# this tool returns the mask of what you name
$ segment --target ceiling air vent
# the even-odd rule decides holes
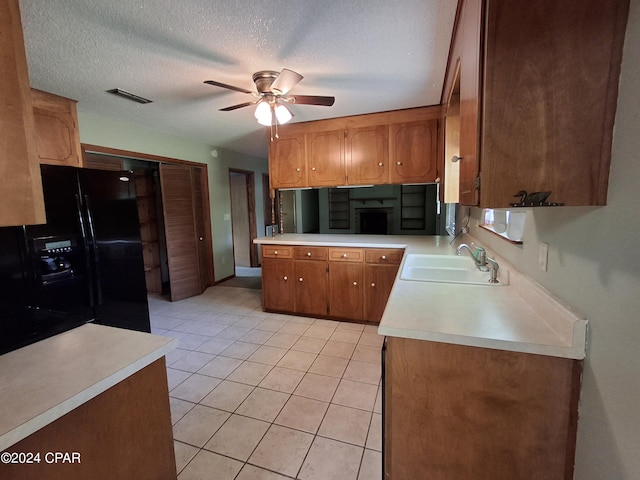
[[[107,92],[116,95],[136,102],[142,104],[152,103],[153,101],[118,88],[107,90]]]

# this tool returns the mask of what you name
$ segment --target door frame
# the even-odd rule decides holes
[[[209,286],[215,285],[215,276],[213,256],[214,252],[212,234],[208,176],[208,165],[205,163],[194,162],[167,157],[101,146],[90,144],[82,143],[81,148],[83,160],[83,165],[86,157],[86,152],[108,155],[158,163],[179,164],[193,166],[203,168],[204,172],[202,176],[203,188],[203,201],[204,227],[206,234],[205,240],[207,243],[207,258],[205,260],[207,266]]]
[[[250,259],[250,267],[259,267],[258,254],[258,246],[253,243],[253,239],[257,238],[256,215],[255,186],[255,172],[241,169],[233,168],[229,167],[228,170],[228,175],[230,202],[231,209],[233,209],[231,190],[231,173],[242,174],[245,178],[247,195],[247,200],[249,220],[249,239],[250,245],[249,249]],[[232,247],[233,245],[233,221],[232,223]],[[234,253],[234,273],[235,271],[235,251]]]

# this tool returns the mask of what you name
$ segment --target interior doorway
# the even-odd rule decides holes
[[[257,238],[256,228],[254,172],[248,171],[229,168],[229,183],[231,207],[232,238],[234,257],[234,267],[258,267],[257,245],[253,245],[253,239]]]

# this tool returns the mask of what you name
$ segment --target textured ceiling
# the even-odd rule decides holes
[[[217,109],[252,100],[248,95],[202,84],[207,79],[255,90],[251,75],[256,71],[289,68],[306,77],[291,90],[291,94],[336,96],[334,107],[291,105],[295,122],[414,107],[439,103],[457,1],[453,0],[142,0],[20,0],[31,86],[77,100],[79,111],[98,112],[211,145],[266,157],[268,137],[253,117],[253,106],[224,113]],[[104,92],[117,87],[154,101],[142,106]]]

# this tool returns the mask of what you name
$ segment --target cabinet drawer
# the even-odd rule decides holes
[[[329,261],[356,262],[364,262],[364,249],[354,248],[329,248]]]
[[[325,247],[298,246],[294,248],[294,258],[300,260],[319,260],[326,261],[327,257],[327,248]]]
[[[365,262],[373,264],[380,264],[399,265],[402,259],[404,253],[403,249],[377,249],[369,249],[365,250]]]
[[[262,256],[268,258],[293,258],[293,247],[286,245],[262,245]]]

